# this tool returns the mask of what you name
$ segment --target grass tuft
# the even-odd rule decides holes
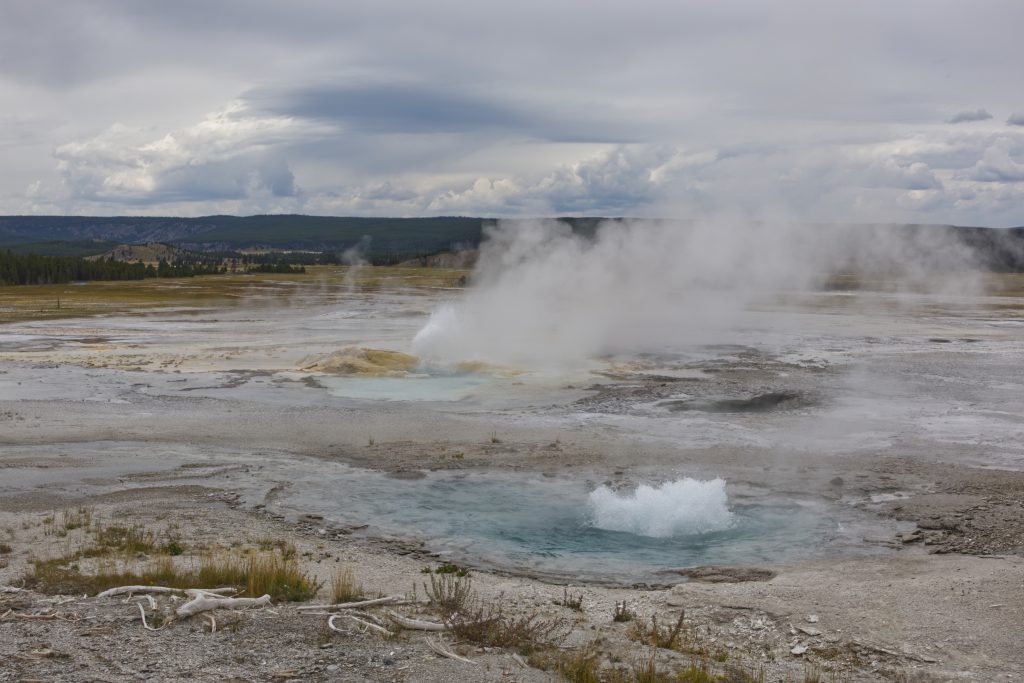
[[[352,602],[360,600],[364,597],[365,593],[362,585],[355,582],[353,571],[351,567],[347,566],[335,572],[332,582],[332,595],[331,602],[338,603]]]

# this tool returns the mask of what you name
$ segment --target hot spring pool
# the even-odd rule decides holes
[[[863,544],[865,534],[877,535],[882,523],[852,508],[815,501],[771,498],[748,491],[727,489],[723,480],[700,481],[682,478],[657,486],[617,492],[567,478],[489,473],[434,472],[415,479],[399,479],[375,472],[332,464],[333,473],[296,472],[290,492],[271,506],[286,515],[321,514],[328,523],[369,524],[368,533],[390,537],[420,539],[447,560],[539,575],[595,581],[666,583],[665,570],[711,564],[749,565],[790,561],[834,553],[879,552]]]

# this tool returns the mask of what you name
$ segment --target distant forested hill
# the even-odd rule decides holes
[[[152,242],[174,243],[193,248],[226,250],[254,247],[267,247],[279,249],[342,250],[356,245],[366,236],[371,237],[370,250],[382,252],[426,253],[448,249],[457,244],[477,245],[481,238],[486,219],[459,217],[422,218],[349,218],[290,215],[265,215],[245,217],[223,216],[188,218],[119,217],[115,218],[18,216],[0,217],[0,245],[19,251],[18,246],[28,243],[72,243],[78,245],[90,240],[133,244]]]
[[[305,216],[301,215],[260,215],[247,217],[213,216],[194,218],[154,217],[0,216],[0,246],[13,252],[67,256],[84,256],[107,253],[114,244],[139,244],[160,242],[195,251],[228,252],[251,248],[335,253],[360,244],[365,236],[371,237],[366,256],[377,262],[391,263],[462,247],[478,247],[487,226],[495,222],[491,219],[472,217],[383,218]],[[976,250],[983,263],[996,270],[1024,272],[1024,228],[996,229],[932,225],[887,226],[883,229],[906,232],[937,231],[950,233]],[[608,219],[589,217],[585,218],[559,218],[580,234],[591,235],[600,223]],[[833,226],[821,229],[844,231],[864,226]]]

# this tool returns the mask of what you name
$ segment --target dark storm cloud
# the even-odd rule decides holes
[[[962,111],[955,114],[946,121],[952,124],[968,122],[977,122],[992,119],[994,116],[984,109],[979,109],[972,111]]]
[[[326,84],[287,88],[262,88],[245,93],[242,98],[252,111],[275,116],[287,116],[339,124],[344,131],[377,134],[402,134],[407,135],[453,133],[473,135],[526,137],[558,142],[598,142],[619,143],[639,141],[642,130],[631,130],[620,121],[611,120],[599,111],[580,111],[571,118],[549,110],[531,110],[528,106],[504,101],[499,98],[442,85],[394,83],[372,83],[355,85]]]
[[[472,132],[482,130],[526,130],[533,126],[528,116],[511,109],[474,97],[451,91],[413,85],[365,85],[361,86],[311,86],[288,91],[259,90],[248,93],[243,98],[257,110],[280,116],[291,116],[342,123],[349,128],[376,133]]]

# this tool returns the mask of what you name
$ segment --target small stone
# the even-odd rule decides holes
[[[807,646],[803,644],[797,644],[790,650],[793,655],[797,656],[801,656],[807,652]]]
[[[331,672],[337,671],[340,667],[339,665],[335,664],[331,664],[326,667],[326,671]]]
[[[821,631],[819,629],[812,627],[800,627],[799,630],[805,634],[813,637],[821,635]]]
[[[818,623],[819,619],[818,615],[813,614],[806,616],[806,621],[809,623]]]

